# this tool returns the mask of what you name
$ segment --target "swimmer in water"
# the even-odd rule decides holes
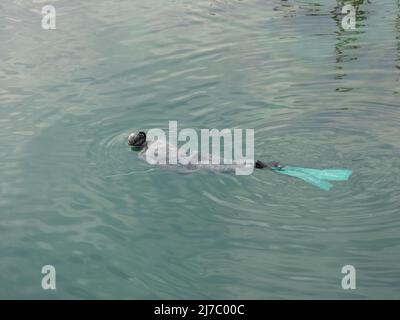
[[[259,160],[254,163],[254,168],[259,169],[268,169],[281,174],[298,178],[323,190],[328,191],[334,186],[328,181],[347,181],[353,172],[347,169],[316,169],[291,166],[283,166],[278,162],[274,161],[265,163]],[[176,146],[171,146],[165,141],[160,141],[158,140],[148,143],[146,139],[146,133],[142,131],[130,134],[128,138],[128,145],[132,147],[132,149],[140,151],[139,157],[147,159],[146,151],[150,148],[158,149],[158,153],[167,155],[167,150],[172,150],[175,154],[179,153]],[[248,164],[234,164],[230,165],[210,164],[197,164],[198,153],[194,153],[191,157],[193,157],[194,161],[189,160],[187,165],[184,167],[191,169],[197,169],[202,168],[207,169],[211,169],[215,171],[230,172],[239,168],[248,167]],[[152,163],[158,163],[156,161]]]
[[[140,151],[141,158],[149,148],[149,144],[146,139],[146,133],[142,131],[130,134],[128,138],[128,145],[132,147],[135,150]],[[274,161],[266,163],[259,160],[257,160],[254,165],[254,168],[259,169],[265,169],[263,168],[279,170],[284,168],[279,162]],[[151,143],[154,148],[157,146],[153,145],[159,143],[158,147],[161,152],[166,152],[166,149],[172,147],[165,143],[165,142],[161,144],[158,140]],[[201,165],[197,165],[196,167],[201,167]],[[210,165],[202,165],[205,166],[210,167]],[[232,164],[229,168],[233,168]],[[174,145],[173,148],[177,148]],[[216,168],[215,165],[212,167]],[[223,166],[226,168],[228,166]],[[194,155],[197,156],[197,154]]]

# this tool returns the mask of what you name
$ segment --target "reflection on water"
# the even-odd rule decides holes
[[[360,47],[359,40],[360,36],[365,33],[365,21],[367,17],[366,11],[361,8],[364,3],[364,0],[354,0],[352,1],[336,1],[337,5],[331,13],[334,20],[335,20],[338,30],[336,34],[337,43],[335,44],[336,62],[336,68],[338,72],[335,78],[339,80],[346,76],[345,66],[346,64],[358,59],[358,52]],[[356,30],[351,30],[351,31],[343,29],[342,24],[343,15],[342,13],[342,9],[346,4],[350,4],[355,8],[356,14]],[[352,90],[354,88],[347,88],[339,87],[335,89],[338,91],[344,92]]]
[[[58,13],[57,30],[48,33],[40,29],[40,9],[43,3],[20,0],[1,5],[0,18],[0,155],[0,251],[2,258],[0,277],[0,298],[210,298],[393,298],[399,295],[400,225],[398,217],[400,160],[399,124],[399,4],[392,1],[352,1],[358,12],[356,31],[344,31],[341,26],[343,1],[184,1],[119,1],[118,5],[105,1],[53,1]],[[177,120],[184,128],[255,128],[255,157],[299,166],[320,168],[345,167],[355,172],[349,182],[338,182],[330,192],[323,192],[296,179],[264,171],[245,177],[205,172],[184,175],[151,167],[126,146],[126,135],[136,129],[167,128],[169,120]],[[45,292],[39,287],[41,266],[52,263],[57,269],[57,292]],[[341,290],[341,266],[351,264],[357,268],[357,290],[350,292]]]

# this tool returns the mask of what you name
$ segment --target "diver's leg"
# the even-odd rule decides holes
[[[254,167],[258,169],[268,168],[270,169],[274,168],[279,169],[283,168],[283,167],[279,162],[273,161],[266,163],[263,162],[259,160],[258,159],[255,163]]]
[[[266,164],[259,160],[258,159],[255,163],[254,168],[258,169],[262,169],[267,167],[267,164]]]

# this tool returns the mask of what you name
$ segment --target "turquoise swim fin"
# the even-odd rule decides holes
[[[353,171],[344,169],[315,169],[296,167],[290,166],[286,166],[281,168],[272,168],[275,172],[291,176],[296,177],[321,189],[328,191],[334,186],[326,180],[335,181],[345,181],[349,178]]]
[[[344,181],[348,180],[352,172],[351,170],[343,169],[315,169],[287,166],[289,167],[284,167],[284,169],[293,170],[299,172],[300,172],[311,175],[315,177],[323,180],[338,181]]]

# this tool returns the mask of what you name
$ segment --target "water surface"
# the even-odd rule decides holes
[[[53,1],[5,0],[0,6],[0,298],[100,299],[191,298],[274,298],[398,298],[400,293],[400,225],[399,212],[400,190],[399,128],[400,112],[400,10],[396,0],[354,1],[358,11],[356,31],[345,31],[341,27],[343,1],[264,1],[260,0],[146,1]],[[204,172],[183,175],[173,171],[152,168],[126,146],[126,137],[133,129],[168,128],[168,120],[177,120],[180,128],[255,128],[255,157],[265,160],[278,160],[289,164],[315,168],[345,167],[354,171],[350,182],[338,182],[330,192],[325,192],[296,179],[266,171],[255,172],[250,177]],[[57,9],[57,30],[42,30],[40,12],[43,5],[52,3]],[[41,268],[49,263],[57,269],[57,291],[44,291],[41,287]],[[357,290],[346,291],[341,288],[341,267],[348,263],[357,269]]]

